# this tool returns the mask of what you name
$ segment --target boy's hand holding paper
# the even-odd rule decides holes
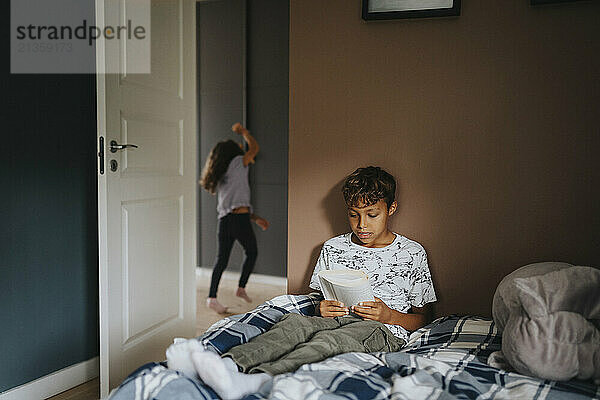
[[[392,311],[383,301],[376,297],[375,296],[374,301],[370,301],[362,302],[355,306],[351,306],[351,311],[361,317],[377,321],[384,323],[390,323],[392,318]]]
[[[319,306],[319,312],[322,317],[331,318],[347,315],[349,314],[349,310],[343,303],[336,300],[322,300]]]

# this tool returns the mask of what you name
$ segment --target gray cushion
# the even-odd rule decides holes
[[[515,293],[513,283],[515,278],[523,278],[543,275],[550,272],[574,266],[563,262],[542,262],[527,265],[519,268],[503,278],[496,289],[493,299],[492,308],[492,315],[499,331],[503,331],[510,314],[510,308],[518,307],[518,298]]]
[[[597,327],[600,316],[600,270],[589,267],[583,267],[562,263],[540,263],[526,266],[505,277],[499,285],[494,296],[493,307],[493,317],[499,329],[503,331],[502,342],[502,351],[506,359],[517,372],[551,380],[588,379],[600,380],[600,332]]]

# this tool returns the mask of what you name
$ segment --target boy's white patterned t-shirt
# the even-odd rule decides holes
[[[426,252],[420,244],[401,235],[395,233],[396,239],[389,245],[382,248],[370,248],[357,245],[351,241],[351,233],[347,233],[328,240],[324,243],[310,282],[310,287],[317,290],[321,290],[317,275],[320,270],[346,269],[361,270],[366,273],[372,286],[374,295],[379,298],[389,307],[400,312],[406,313],[410,310],[411,306],[422,307],[427,303],[437,301],[428,265]],[[385,324],[394,335],[408,341],[408,332],[399,325]]]

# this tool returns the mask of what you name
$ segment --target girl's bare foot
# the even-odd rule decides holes
[[[218,302],[216,298],[207,298],[206,302],[207,306],[208,307],[213,310],[220,314],[223,314],[227,312],[227,307],[223,306],[222,304]]]
[[[252,301],[252,300],[247,294],[245,288],[238,287],[235,294],[236,294],[236,296],[241,298],[245,300],[246,302],[251,303]]]

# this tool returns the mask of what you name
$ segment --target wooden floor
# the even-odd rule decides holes
[[[285,294],[287,289],[285,286],[280,286],[253,282],[253,277],[251,276],[246,288],[249,297],[253,300],[252,303],[247,303],[243,300],[235,296],[234,292],[237,288],[237,280],[235,281],[223,278],[220,283],[217,298],[221,303],[229,308],[229,313],[224,315],[219,314],[206,307],[206,298],[208,294],[209,286],[209,282],[199,282],[197,286],[197,322],[196,326],[197,336],[205,332],[209,326],[226,316],[243,313],[252,309],[261,304],[265,301],[282,294]]]
[[[227,279],[223,278],[220,285],[218,295],[218,300],[224,305],[229,307],[230,315],[242,313],[250,310],[267,300],[286,292],[286,287],[268,284],[264,284],[253,282],[252,275],[246,288],[248,295],[254,301],[251,303],[247,303],[243,300],[235,296],[234,293],[237,288],[237,281]],[[201,334],[211,325],[225,316],[221,315],[206,307],[205,299],[208,293],[208,283],[199,280],[197,290],[197,337]],[[99,400],[99,378],[95,379],[52,397],[47,400]]]

